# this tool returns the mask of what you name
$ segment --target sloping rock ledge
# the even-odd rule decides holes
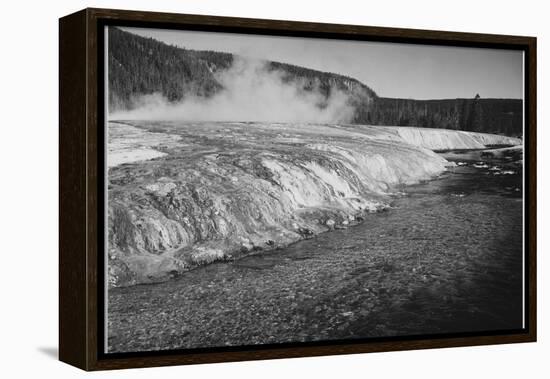
[[[108,284],[113,287],[165,281],[197,266],[263,250],[276,248],[332,229],[349,227],[361,221],[366,214],[384,209],[389,205],[389,195],[399,187],[430,179],[444,171],[449,162],[429,149],[481,148],[487,145],[516,145],[522,141],[501,136],[435,129],[297,124],[139,122],[110,122],[110,146],[122,146],[123,152],[110,151],[117,159],[109,164],[108,215]],[[149,154],[154,159],[135,161],[131,159],[147,159],[133,151],[148,151],[152,149],[160,154]],[[118,142],[130,129],[135,144]]]

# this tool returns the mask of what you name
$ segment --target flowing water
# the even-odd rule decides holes
[[[158,284],[109,289],[108,344],[109,352],[120,352],[278,343],[323,340],[514,329],[522,327],[522,173],[519,164],[480,158],[479,152],[469,153],[449,153],[445,157],[460,164],[435,180],[401,189],[405,192],[394,198],[391,208],[383,212],[367,215],[360,225],[323,234],[296,243],[286,248],[249,256],[230,262],[215,263],[187,272],[178,279]]]

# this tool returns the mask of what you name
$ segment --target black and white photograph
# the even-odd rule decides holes
[[[509,49],[315,38],[108,25],[104,32],[105,145],[104,312],[104,350],[106,354],[292,344],[492,333],[520,330],[525,326],[524,176],[525,84],[524,51]]]

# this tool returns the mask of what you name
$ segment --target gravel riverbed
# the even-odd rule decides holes
[[[487,159],[481,165],[473,154],[453,154],[452,160],[462,163],[435,180],[401,189],[405,192],[396,196],[389,210],[367,216],[360,225],[324,233],[281,249],[249,256],[230,262],[213,263],[184,273],[180,278],[163,283],[110,289],[108,295],[108,352],[122,352],[264,344],[324,340],[513,329],[522,327],[522,210],[521,171],[518,165]]]

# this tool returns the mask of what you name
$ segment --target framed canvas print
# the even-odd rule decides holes
[[[60,19],[60,360],[88,370],[92,370],[536,341],[536,142],[536,38],[524,37],[96,9],[87,9]]]

